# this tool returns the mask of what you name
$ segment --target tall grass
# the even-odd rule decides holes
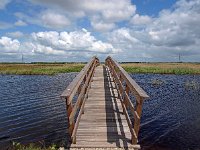
[[[10,74],[27,75],[52,75],[60,73],[75,72],[80,72],[82,68],[83,68],[85,64],[0,64],[0,74]]]
[[[128,64],[122,64],[122,66],[127,72],[132,73],[147,73],[164,74],[174,74],[178,75],[191,74],[200,74],[200,64],[188,64],[188,63],[184,65],[184,63],[168,63],[148,64],[142,63],[138,64],[134,63],[130,63]]]
[[[83,68],[85,64],[81,63],[70,63],[64,64],[66,63],[61,63],[55,64],[57,63],[40,64],[34,63],[36,64],[1,64],[0,62],[0,74],[9,74],[30,75],[52,75],[60,73],[75,72],[80,72],[82,68]],[[188,74],[200,74],[200,64],[198,63],[123,63],[122,66],[127,72],[132,73],[145,73],[166,74],[175,74],[179,75]]]

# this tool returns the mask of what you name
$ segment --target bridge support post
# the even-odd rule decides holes
[[[136,111],[139,117],[139,118],[141,118],[142,110],[143,101],[142,97],[138,97],[140,98],[136,101]],[[135,120],[134,126],[134,130],[135,130],[137,136],[138,136],[140,127],[140,119],[138,120]]]
[[[71,102],[69,105],[68,103],[68,99],[66,99],[66,106],[67,116],[68,120],[67,118],[68,124],[68,132],[70,135],[71,137],[74,126],[74,123],[70,123],[69,117],[72,111],[72,107],[73,109]]]

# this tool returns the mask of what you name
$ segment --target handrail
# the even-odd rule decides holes
[[[81,71],[74,79],[64,91],[61,96],[61,98],[66,100],[66,106],[68,121],[68,130],[71,137],[72,143],[76,143],[76,134],[80,120],[81,116],[84,112],[84,106],[86,98],[87,98],[91,82],[92,76],[94,75],[94,71],[95,67],[99,64],[99,60],[97,57],[93,57],[85,66]],[[77,99],[75,104],[72,104],[72,101],[75,96],[76,95],[77,95]]]
[[[130,130],[132,137],[131,142],[132,140],[132,144],[137,144],[138,140],[138,136],[140,125],[140,120],[142,112],[142,106],[144,99],[149,98],[149,97],[146,93],[130,76],[118,63],[118,62],[114,60],[113,60],[110,56],[106,58],[106,65],[108,66],[111,73],[114,79],[117,84],[118,89],[120,94],[121,104],[122,104],[123,112],[124,113]],[[130,98],[130,94],[131,95],[135,96],[136,102],[136,106],[133,105]],[[133,115],[134,121],[134,123],[131,122],[130,116],[128,112],[129,112]]]

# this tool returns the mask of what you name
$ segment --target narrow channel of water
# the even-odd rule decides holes
[[[26,144],[26,143],[35,142],[41,145],[47,145],[54,143],[61,146],[65,144],[68,139],[67,128],[67,121],[66,116],[65,103],[61,100],[59,96],[76,75],[78,73],[68,73],[53,76],[23,75],[0,75],[0,149],[7,149],[12,143],[12,141],[20,142]],[[150,99],[145,101],[144,103],[140,135],[139,139],[140,143],[144,149],[185,149],[200,149],[200,76],[196,75],[166,75],[144,74],[133,74],[132,76],[137,82],[149,95]]]

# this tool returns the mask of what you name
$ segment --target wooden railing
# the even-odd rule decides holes
[[[140,125],[140,121],[142,110],[142,106],[144,99],[148,98],[149,97],[146,93],[130,76],[117,62],[110,57],[107,57],[106,61],[106,65],[108,66],[113,77],[115,82],[117,85],[119,91],[121,102],[123,108],[123,112],[125,116],[128,123],[129,128],[132,136],[132,144],[137,144],[138,140],[138,136]],[[135,97],[136,101],[135,104],[136,102],[135,108],[130,98],[131,95]],[[130,114],[132,115],[134,119],[133,124],[130,118]]]
[[[84,112],[84,105],[87,97],[91,82],[92,77],[94,73],[95,67],[99,64],[99,60],[97,57],[93,57],[75,78],[65,90],[60,97],[66,100],[66,106],[68,121],[68,130],[71,137],[72,143],[76,143],[76,134],[80,120],[81,116]],[[75,94],[77,97],[77,99],[75,104],[72,103],[72,101],[75,96],[76,99]]]

